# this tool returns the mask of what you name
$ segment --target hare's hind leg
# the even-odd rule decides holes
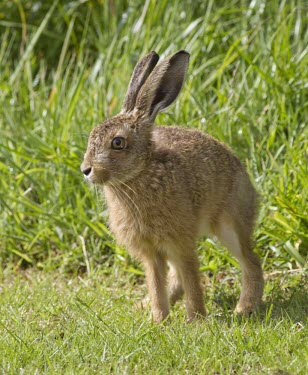
[[[147,285],[150,299],[154,322],[159,323],[163,321],[167,316],[169,312],[169,304],[166,285],[167,281],[166,280],[166,269],[167,267],[165,258],[161,254],[155,253],[145,256],[143,256],[142,259],[144,265]]]
[[[177,271],[176,267],[170,262],[169,262],[168,283],[168,292],[170,304],[173,305],[183,296],[184,292],[181,281],[179,273]]]
[[[199,269],[199,263],[197,255],[193,244],[187,246],[183,250],[184,242],[180,245],[182,248],[171,261],[174,266],[179,277],[185,294],[186,305],[186,309],[188,317],[188,321],[190,322],[198,318],[206,315],[203,297],[203,292],[200,284]]]
[[[220,221],[216,229],[215,233],[223,245],[227,247],[238,260],[240,264],[242,272],[242,289],[240,298],[235,310],[238,314],[251,313],[261,302],[264,285],[262,270],[258,256],[252,251],[251,236],[252,228],[249,228],[243,224],[242,228],[227,217],[229,216],[224,216]]]

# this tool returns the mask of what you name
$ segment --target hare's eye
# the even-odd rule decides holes
[[[113,149],[118,150],[123,150],[126,146],[126,142],[125,138],[121,137],[115,137],[112,141],[111,145]]]

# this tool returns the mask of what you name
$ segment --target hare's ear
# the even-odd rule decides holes
[[[156,114],[168,107],[176,98],[180,92],[182,87],[188,66],[190,54],[183,50],[181,50],[165,59],[158,65],[154,69],[142,87],[137,97],[135,108],[136,113],[141,117],[149,120],[154,121]]]
[[[159,57],[157,53],[153,51],[150,52],[138,62],[135,68],[131,78],[122,108],[122,112],[130,112],[134,109],[136,101],[137,96],[142,86],[154,68],[158,61]]]

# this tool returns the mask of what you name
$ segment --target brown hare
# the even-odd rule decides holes
[[[91,131],[87,149],[81,169],[87,180],[103,187],[109,213],[109,224],[119,243],[127,248],[131,255],[139,259],[144,265],[154,322],[162,322],[169,313],[169,304],[174,304],[185,292],[187,313],[189,322],[205,314],[204,300],[199,277],[199,266],[196,250],[196,240],[203,234],[215,235],[238,260],[242,270],[242,292],[235,312],[242,313],[252,312],[260,303],[263,291],[263,277],[258,257],[253,253],[251,239],[257,207],[257,194],[239,160],[224,144],[202,132],[177,126],[154,127],[155,117],[175,100],[181,90],[189,62],[189,54],[182,49],[156,65],[160,57],[152,51],[137,63],[128,87],[121,113],[101,123]]]

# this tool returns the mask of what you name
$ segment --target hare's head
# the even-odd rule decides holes
[[[152,128],[156,115],[170,105],[176,98],[181,90],[187,69],[190,54],[184,51],[180,51],[165,59],[156,66],[159,58],[155,52],[151,52],[138,62],[134,70],[125,98],[121,113],[105,121],[93,129],[89,137],[88,145],[84,160],[81,166],[81,170],[89,181],[98,184],[124,182],[133,178],[145,169],[151,157],[151,142]]]

